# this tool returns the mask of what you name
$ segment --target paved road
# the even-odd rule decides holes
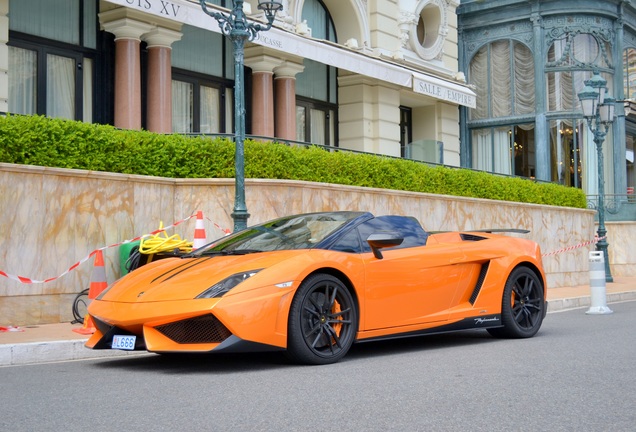
[[[0,430],[12,432],[31,431],[195,431],[298,431],[321,430],[344,431],[632,431],[636,422],[636,301],[612,304],[613,315],[587,316],[584,309],[549,314],[538,336],[528,340],[496,340],[479,331],[356,345],[344,361],[334,365],[315,367],[289,365],[280,355],[201,356],[176,359],[153,355],[0,368],[3,406],[0,417]]]

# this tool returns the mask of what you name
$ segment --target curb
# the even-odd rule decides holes
[[[0,367],[66,361],[146,355],[146,352],[131,352],[115,350],[89,350],[84,345],[87,340],[77,339],[75,340],[67,340],[10,344],[0,344]],[[580,308],[589,307],[591,303],[591,296],[578,297],[549,300],[547,313],[555,313]],[[611,293],[606,295],[607,303],[616,303],[636,300],[636,290],[627,292]]]
[[[140,352],[129,352],[113,350],[93,350],[87,349],[84,345],[86,340],[62,340],[60,341],[55,341],[24,343],[0,345],[0,367],[7,366],[34,364],[53,362],[113,357],[140,355]]]
[[[582,297],[564,298],[562,299],[548,300],[548,313],[565,311],[579,308],[590,307],[591,303],[591,296],[580,296]],[[607,303],[615,303],[636,300],[636,291],[628,291],[626,292],[610,293],[606,294],[606,299]]]

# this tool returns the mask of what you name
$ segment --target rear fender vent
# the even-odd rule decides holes
[[[177,343],[182,344],[190,344],[221,343],[232,334],[217,318],[212,315],[206,315],[154,327],[162,334]]]
[[[470,304],[473,306],[483,285],[487,272],[490,262],[485,262],[487,263],[482,264],[476,285],[473,291],[469,300]]]
[[[465,233],[460,233],[460,238],[464,241],[477,241],[486,240],[487,238],[485,237],[473,234]]]

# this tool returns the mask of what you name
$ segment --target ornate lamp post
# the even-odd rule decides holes
[[[585,81],[585,87],[578,95],[582,105],[583,114],[592,133],[597,152],[598,197],[598,229],[597,233],[599,240],[597,244],[596,249],[603,252],[605,263],[606,282],[613,282],[609,264],[608,253],[608,244],[606,240],[605,215],[604,167],[602,146],[609,128],[614,120],[615,103],[614,99],[606,96],[607,89],[606,86],[607,83],[596,70],[592,78]]]
[[[217,20],[223,35],[229,37],[233,44],[234,54],[235,82],[234,86],[235,118],[235,202],[232,217],[234,221],[234,231],[238,231],[246,228],[249,216],[245,202],[244,153],[245,127],[244,88],[243,84],[244,78],[244,46],[247,41],[253,41],[259,31],[266,31],[271,28],[276,14],[282,7],[282,0],[258,0],[258,9],[264,11],[267,19],[267,25],[249,22],[243,11],[244,0],[233,0],[233,8],[229,14],[220,13],[213,10],[209,10],[205,0],[199,0],[204,12]]]

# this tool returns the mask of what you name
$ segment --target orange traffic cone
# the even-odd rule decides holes
[[[193,245],[192,249],[194,250],[198,249],[203,246],[207,243],[202,211],[197,211],[195,230],[194,236]]]
[[[93,273],[92,274],[88,297],[92,299],[96,298],[107,286],[106,274],[104,264],[104,260],[102,250],[97,250],[95,254]]]
[[[80,334],[86,335],[95,333],[96,329],[93,320],[87,313],[84,319],[83,326],[80,328],[72,329],[72,332],[73,331]]]
[[[88,296],[89,299],[95,299],[107,286],[106,274],[105,269],[103,254],[101,249],[95,252],[94,264]],[[73,329],[74,332],[85,335],[92,334],[96,331],[94,323],[90,315],[86,314],[84,320],[82,328]]]

